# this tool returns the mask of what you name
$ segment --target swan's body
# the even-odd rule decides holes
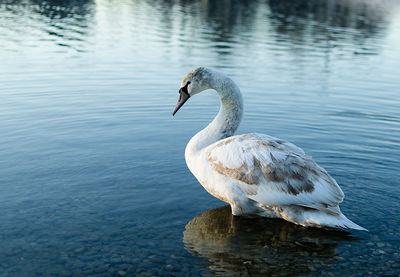
[[[215,89],[219,94],[221,101],[221,107],[219,113],[211,123],[191,139],[186,148],[185,159],[190,170],[205,189],[215,197],[230,204],[234,215],[258,214],[262,216],[282,218],[291,222],[305,226],[366,230],[345,217],[341,212],[338,205],[344,199],[344,194],[336,182],[324,169],[320,167],[298,147],[291,143],[269,136],[261,134],[249,134],[232,136],[238,127],[242,118],[243,108],[241,93],[236,84],[227,76],[219,72],[205,68],[198,68],[187,74],[182,83],[180,92],[181,96],[174,113],[185,103],[188,98],[206,89]]]

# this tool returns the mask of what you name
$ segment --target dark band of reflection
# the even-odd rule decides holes
[[[349,44],[357,46],[354,54],[378,55],[378,42],[371,41],[388,26],[387,18],[388,10],[398,5],[395,0],[378,1],[386,3],[377,5],[377,1],[369,0],[307,0],[285,1],[276,0],[260,1],[236,1],[232,0],[210,1],[177,0],[171,1],[125,1],[63,0],[10,0],[7,7],[16,14],[20,14],[21,9],[25,11],[22,16],[28,16],[46,25],[43,29],[49,34],[46,40],[53,40],[57,41],[56,45],[63,47],[72,47],[79,51],[86,51],[85,47],[80,44],[86,41],[89,29],[96,25],[92,23],[95,18],[97,6],[104,6],[107,10],[106,14],[111,16],[117,10],[127,9],[133,11],[144,2],[147,2],[145,15],[154,15],[154,8],[159,15],[161,24],[157,29],[162,40],[168,43],[166,47],[170,47],[170,42],[177,42],[176,31],[182,36],[178,39],[184,45],[195,42],[185,41],[193,36],[193,29],[192,22],[198,22],[197,26],[202,26],[202,38],[206,41],[212,42],[212,49],[221,56],[243,54],[243,50],[239,48],[241,52],[235,53],[235,44],[245,45],[254,43],[253,38],[254,30],[263,26],[260,31],[265,33],[266,39],[259,40],[267,45],[274,44],[289,45],[288,50],[297,54],[300,51],[315,51],[315,47],[326,50],[335,47],[345,47]],[[153,24],[153,16],[144,16],[144,29]],[[123,25],[129,29],[127,25],[137,25],[135,13],[131,14],[132,21],[124,21]],[[175,20],[179,22],[177,30],[173,28]],[[178,5],[182,11],[178,13],[174,7]],[[368,49],[364,46],[368,43]],[[335,42],[330,44],[326,42]]]
[[[230,206],[225,206],[202,213],[194,218],[187,224],[184,233],[183,241],[186,249],[192,254],[207,258],[212,264],[209,268],[218,274],[252,275],[283,273],[289,276],[306,274],[321,267],[325,267],[336,260],[335,250],[340,241],[355,241],[359,240],[346,232],[338,231],[330,231],[313,228],[306,228],[278,219],[234,217],[231,213]]]

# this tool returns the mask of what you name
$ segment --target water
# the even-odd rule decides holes
[[[313,275],[396,276],[400,274],[400,178],[399,167],[400,145],[400,4],[396,1],[327,0],[299,1],[150,1],[74,0],[68,1],[2,0],[0,7],[0,276],[163,275]],[[261,132],[291,141],[304,149],[338,181],[347,197],[340,207],[347,216],[371,231],[346,233],[307,229],[278,220],[258,219],[232,219],[228,207],[205,192],[188,170],[183,159],[187,141],[211,120],[218,110],[218,97],[212,93],[204,93],[192,99],[172,118],[171,113],[177,100],[180,81],[188,71],[200,65],[216,68],[230,75],[242,89],[245,101],[245,116],[238,133]]]

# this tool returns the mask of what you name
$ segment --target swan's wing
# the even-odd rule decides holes
[[[211,145],[206,149],[208,160],[213,171],[220,173],[232,179],[246,193],[249,198],[267,206],[300,205],[312,208],[333,210],[333,212],[337,211],[336,205],[344,199],[344,194],[333,178],[322,168],[317,165],[310,157],[305,155],[303,150],[291,143],[269,136],[258,134],[247,134],[227,138]]]

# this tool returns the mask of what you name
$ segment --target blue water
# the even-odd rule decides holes
[[[167,276],[219,275],[346,276],[385,275],[397,277],[400,273],[400,78],[400,3],[396,1],[331,0],[293,1],[153,1],[113,0],[78,1],[0,0],[0,276],[162,275]],[[180,81],[187,72],[198,66],[214,67],[228,74],[241,88],[245,102],[244,120],[237,133],[260,132],[288,140],[301,147],[333,176],[347,195],[340,208],[349,218],[371,231],[346,233],[306,229],[280,220],[258,219],[233,219],[225,204],[206,193],[187,169],[184,159],[184,149],[190,138],[210,121],[218,110],[218,97],[210,91],[192,98],[173,118],[171,114],[177,100]]]

